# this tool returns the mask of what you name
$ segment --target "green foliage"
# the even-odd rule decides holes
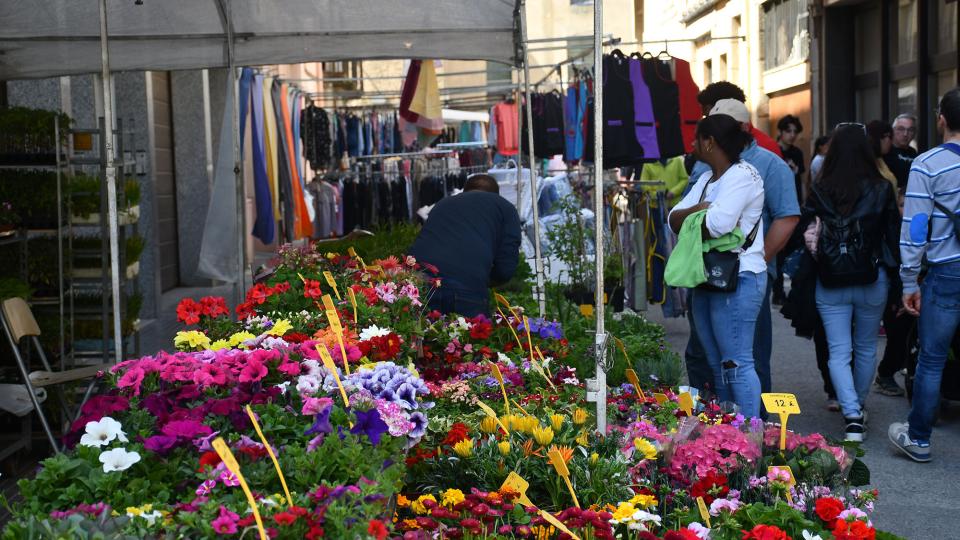
[[[18,107],[0,108],[0,155],[5,155],[10,158],[17,157],[24,158],[28,156],[43,156],[51,159],[55,153],[56,139],[54,129],[56,116],[60,117],[61,143],[65,142],[65,136],[70,126],[71,121],[67,114],[51,111]]]
[[[125,515],[113,517],[108,513],[104,513],[99,517],[95,519],[76,514],[63,519],[53,520],[36,516],[30,516],[24,519],[12,522],[8,526],[3,532],[2,540],[37,540],[60,539],[83,540],[135,540],[144,536],[123,533],[131,519]]]
[[[18,297],[26,299],[30,298],[32,292],[29,285],[18,279],[14,278],[5,277],[0,279],[0,300],[9,298]]]
[[[57,183],[56,172],[36,169],[1,169],[0,174],[0,201],[9,202],[16,210],[23,225],[34,228],[44,228],[56,226],[57,206]]]
[[[353,246],[355,250],[369,265],[374,260],[407,253],[418,235],[421,227],[411,224],[399,224],[382,228],[374,230],[374,236],[339,240],[331,242],[324,242],[317,245],[317,250],[324,253],[331,252],[335,253],[346,254],[349,247]]]
[[[587,256],[590,245],[590,231],[586,227],[580,212],[580,202],[574,197],[570,196],[560,200],[555,203],[563,219],[548,231],[547,235],[551,248],[551,255],[565,264],[568,273],[567,277],[572,288],[582,290],[589,290],[589,284],[593,282],[594,266]]]

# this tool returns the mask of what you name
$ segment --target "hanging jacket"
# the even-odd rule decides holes
[[[633,86],[630,79],[629,59],[620,53],[604,56],[603,113],[603,138],[604,166],[609,167],[631,165],[644,157],[643,150],[636,139]]]
[[[677,84],[671,78],[669,65],[654,58],[643,58],[642,67],[643,78],[650,90],[657,126],[657,136],[660,158],[668,158],[684,154],[684,147],[680,119],[679,91]]]
[[[685,150],[688,154],[693,152],[692,146],[697,124],[702,116],[702,109],[697,99],[699,88],[692,79],[689,62],[674,58],[675,81],[678,87],[680,112],[681,130]]]
[[[642,76],[642,65],[639,59],[630,57],[629,62],[630,81],[633,88],[634,102],[634,125],[636,138],[643,151],[643,160],[656,160],[661,157],[657,140],[656,121],[649,89]]]
[[[703,224],[708,210],[701,210],[690,215],[684,220],[679,234],[677,243],[667,263],[664,274],[665,282],[672,287],[693,288],[707,281],[705,268],[703,260],[703,253],[713,250],[718,251],[729,251],[740,247],[744,241],[744,235],[738,226],[731,232],[716,238],[703,239]]]

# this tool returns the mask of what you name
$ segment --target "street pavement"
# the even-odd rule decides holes
[[[881,495],[872,519],[877,527],[911,540],[960,539],[960,403],[951,403],[934,430],[932,443],[933,461],[924,465],[909,460],[892,447],[887,438],[887,427],[893,421],[905,421],[910,408],[905,397],[891,397],[872,392],[865,405],[869,415],[868,435],[863,447],[866,453],[862,459],[871,470],[871,487],[877,488]],[[790,323],[779,314],[778,308],[774,307],[773,320],[773,392],[793,392],[798,398],[802,414],[790,418],[789,429],[804,433],[820,431],[825,436],[842,439],[844,426],[841,415],[827,410],[812,340],[796,337]],[[646,314],[649,319],[664,325],[671,348],[682,355],[688,339],[689,329],[686,319],[664,319],[659,306],[652,306]],[[885,344],[885,338],[880,338],[880,354]]]

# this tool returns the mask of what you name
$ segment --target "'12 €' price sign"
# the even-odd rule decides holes
[[[792,414],[800,414],[800,409],[795,395],[788,393],[765,393],[760,395],[768,413],[779,415],[781,424],[780,449],[784,451],[786,444],[786,434],[788,417]]]

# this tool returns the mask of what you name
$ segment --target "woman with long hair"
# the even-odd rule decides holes
[[[845,440],[862,441],[866,435],[864,405],[876,370],[878,332],[886,303],[889,284],[888,272],[896,272],[899,254],[899,212],[892,184],[881,175],[864,124],[844,123],[835,129],[820,176],[813,184],[804,212],[810,222],[806,235],[807,245],[817,262],[816,304],[825,328],[829,351],[829,371],[846,424]]]
[[[713,372],[716,392],[721,401],[734,401],[745,416],[754,418],[760,414],[760,381],[754,366],[753,345],[756,322],[767,286],[767,278],[763,239],[761,217],[764,200],[763,181],[754,166],[740,160],[740,153],[752,138],[733,117],[723,114],[713,114],[699,121],[693,143],[696,158],[709,165],[711,170],[702,174],[688,193],[669,214],[669,225],[678,234],[686,219],[705,209],[701,233],[704,239],[716,239],[739,230],[746,239],[741,247],[737,248],[739,267],[734,291],[720,291],[697,288],[693,292],[691,309],[695,326]]]

